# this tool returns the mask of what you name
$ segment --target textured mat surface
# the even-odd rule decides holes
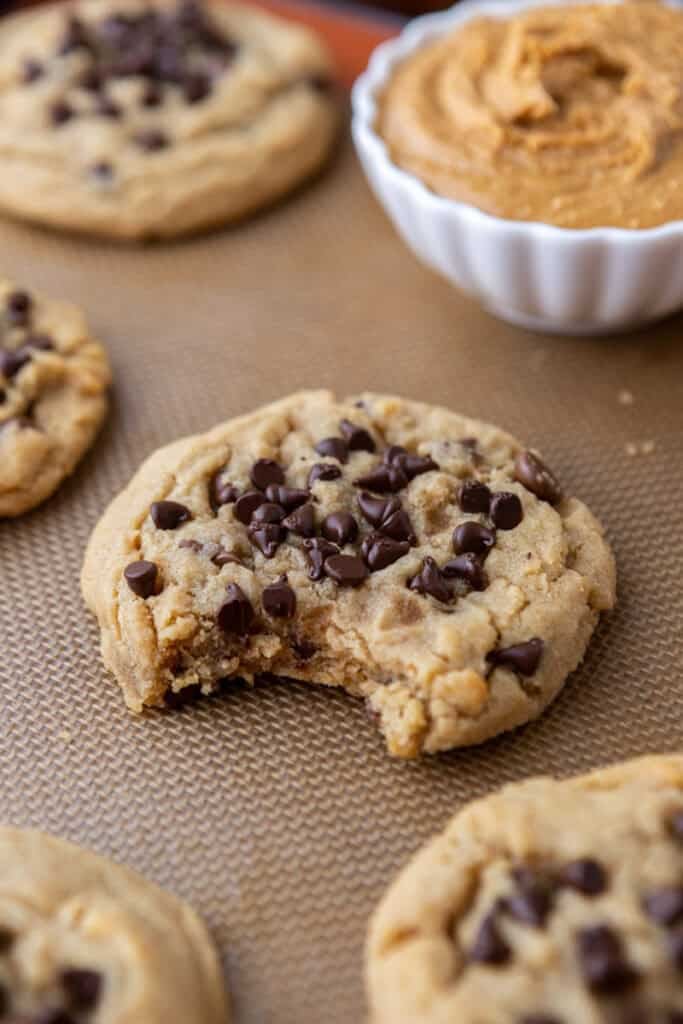
[[[465,800],[507,780],[545,771],[569,774],[616,758],[682,747],[683,675],[683,344],[680,318],[637,335],[607,340],[560,340],[521,332],[494,320],[415,263],[372,200],[348,147],[329,174],[291,202],[239,228],[187,243],[141,251],[65,239],[4,222],[0,226],[0,267],[22,283],[81,302],[111,354],[116,378],[112,413],[96,447],[53,500],[21,520],[0,522],[0,820],[47,829],[121,859],[192,901],[206,917],[221,950],[243,1024],[352,1024],[362,1019],[361,950],[367,916],[395,869]],[[145,456],[159,445],[302,387],[323,385],[345,392],[374,387],[444,404],[502,425],[543,450],[567,489],[583,497],[608,526],[621,570],[619,608],[600,628],[585,663],[541,721],[480,748],[407,765],[389,760],[361,705],[341,694],[285,684],[233,691],[180,712],[132,717],[98,661],[96,630],[79,597],[78,574],[88,533],[103,508]],[[625,444],[652,440],[656,446],[651,454],[626,455]],[[618,401],[623,388],[632,392],[633,404]]]

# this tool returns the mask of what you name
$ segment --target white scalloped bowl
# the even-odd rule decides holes
[[[652,229],[632,230],[611,227],[575,230],[540,223],[500,219],[465,203],[437,195],[412,174],[394,164],[381,137],[375,132],[376,96],[387,81],[394,65],[426,42],[479,15],[506,16],[530,7],[569,2],[565,0],[463,0],[453,9],[416,18],[395,38],[380,45],[373,53],[367,68],[355,83],[352,94],[352,131],[356,149],[371,187],[407,245],[424,262],[502,319],[533,329],[565,334],[596,334],[622,331],[659,319],[683,307],[683,221],[674,221]]]

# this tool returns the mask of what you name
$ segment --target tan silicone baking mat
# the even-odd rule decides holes
[[[115,377],[113,407],[104,431],[74,477],[43,507],[17,521],[0,521],[0,821],[44,828],[122,860],[191,901],[204,916],[219,946],[240,1022],[253,1024],[353,1024],[363,1019],[362,947],[367,917],[393,872],[464,801],[506,781],[539,772],[574,773],[619,757],[683,747],[683,321],[679,318],[633,335],[605,340],[570,340],[531,334],[499,323],[416,263],[377,208],[347,143],[329,174],[285,204],[237,228],[180,244],[134,250],[56,236],[0,221],[0,267],[19,281],[81,303],[111,354]],[[496,422],[542,449],[568,489],[584,498],[607,525],[619,561],[619,605],[595,636],[585,662],[541,721],[476,749],[405,764],[389,759],[361,704],[336,692],[287,683],[240,689],[178,712],[131,716],[99,662],[97,629],[79,599],[78,575],[86,540],[99,514],[145,456],[156,447],[302,387],[323,385],[343,393],[368,388],[409,395]]]

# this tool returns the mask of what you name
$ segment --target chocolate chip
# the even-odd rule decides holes
[[[154,594],[157,580],[158,569],[155,563],[144,560],[140,560],[129,564],[124,571],[124,577],[133,593],[144,599],[148,598]]]
[[[330,481],[337,479],[342,476],[341,469],[337,466],[330,463],[318,463],[313,465],[309,473],[307,483],[308,487],[311,488],[317,480]]]
[[[0,954],[6,953],[13,946],[15,939],[15,934],[9,929],[0,927]]]
[[[262,493],[257,491],[247,491],[235,501],[234,514],[239,521],[246,525],[250,524],[254,513],[258,507],[264,503],[266,499]]]
[[[282,525],[287,529],[300,536],[310,538],[315,535],[315,518],[313,508],[311,504],[305,504],[296,509],[287,516],[283,521]]]
[[[270,484],[284,484],[285,480],[285,474],[283,469],[276,461],[266,458],[261,458],[254,463],[251,470],[250,478],[254,486],[260,490],[264,491]]]
[[[349,451],[358,451],[375,452],[376,448],[375,441],[367,430],[354,424],[347,419],[342,419],[339,425],[340,432],[347,446]]]
[[[18,1024],[76,1024],[75,1018],[66,1011],[58,1008],[54,1008],[41,1011],[34,1016],[27,1019],[19,1018]]]
[[[307,640],[299,638],[294,638],[291,642],[292,649],[299,660],[304,661],[308,661],[316,654],[317,650],[316,646]]]
[[[674,812],[669,821],[669,828],[673,837],[679,840],[683,841],[683,809]]]
[[[195,702],[203,696],[200,684],[191,684],[183,687],[179,690],[175,691],[171,689],[166,691],[163,698],[165,706],[171,710],[178,710],[186,706]]]
[[[487,661],[494,665],[509,668],[523,676],[529,677],[533,675],[538,668],[544,649],[544,642],[538,637],[531,640],[504,648],[500,648],[487,653]]]
[[[102,989],[102,976],[94,970],[74,968],[69,968],[62,971],[60,975],[60,981],[70,1009],[78,1011],[91,1011],[96,1007],[99,1001]]]
[[[47,334],[33,334],[26,338],[22,346],[24,350],[29,349],[39,351],[49,351],[54,350],[54,342]]]
[[[112,180],[114,173],[113,165],[108,161],[97,161],[91,167],[89,172],[103,184]]]
[[[683,971],[683,927],[679,926],[668,933],[666,940],[669,955],[672,961],[679,971]]]
[[[483,919],[475,937],[473,944],[468,953],[468,961],[475,963],[480,963],[492,966],[501,966],[511,959],[512,951],[500,932],[494,916],[490,914]]]
[[[304,540],[304,546],[309,564],[309,577],[311,580],[318,581],[324,577],[324,563],[326,558],[340,553],[336,544],[330,542],[322,538]]]
[[[195,553],[201,553],[204,549],[204,545],[200,542],[194,539],[182,539],[179,544],[179,548],[191,550]]]
[[[220,568],[221,568],[227,564],[236,564],[241,565],[243,564],[239,558],[226,552],[221,546],[218,551],[211,555],[211,560],[213,564]]]
[[[167,500],[162,500],[152,504],[150,508],[150,514],[155,526],[160,529],[165,530],[174,530],[192,518],[190,511],[186,506],[178,502]]]
[[[663,887],[648,894],[643,901],[645,909],[648,915],[661,926],[670,927],[683,922],[683,888],[678,886]]]
[[[278,547],[286,537],[286,529],[280,525],[275,523],[266,523],[260,524],[252,523],[248,531],[248,535],[250,540],[262,553],[268,559],[274,557]]]
[[[152,152],[162,150],[168,147],[170,143],[168,138],[162,131],[154,129],[150,129],[137,133],[134,137],[135,143],[143,150],[147,152]]]
[[[401,509],[401,505],[399,499],[393,498],[378,498],[366,492],[362,492],[358,498],[359,506],[364,517],[372,526],[379,527],[386,517]]]
[[[519,1024],[562,1024],[561,1019],[556,1016],[542,1013],[543,1014],[536,1014],[526,1015],[519,1019]]]
[[[426,596],[431,596],[441,602],[446,603],[451,599],[451,591],[434,559],[430,557],[426,557],[418,574],[407,582],[410,589]]]
[[[417,539],[408,514],[404,509],[400,508],[387,515],[379,525],[379,530],[385,535],[397,541],[406,541],[410,544],[415,544]]]
[[[458,495],[458,499],[460,506],[465,513],[489,513],[492,495],[488,486],[480,481],[472,480],[468,480],[461,485]]]
[[[329,76],[322,74],[313,74],[306,77],[305,81],[315,92],[321,95],[329,95],[334,89],[334,82]]]
[[[543,927],[552,908],[553,900],[552,889],[546,880],[531,869],[523,867],[514,870],[513,875],[516,885],[516,891],[504,900],[504,909],[519,922],[538,928]]]
[[[408,484],[408,478],[398,464],[393,465],[381,465],[354,481],[355,486],[361,487],[377,493],[396,493]]]
[[[429,456],[423,456],[409,453],[403,446],[392,445],[383,453],[383,463],[396,468],[410,481],[417,476],[433,470],[438,470],[440,466]]]
[[[346,463],[348,459],[348,448],[347,443],[341,438],[333,437],[329,437],[322,440],[315,445],[315,450],[319,455],[334,458],[342,464]]]
[[[96,92],[100,90],[103,84],[102,76],[96,67],[92,67],[86,68],[78,78],[77,83],[79,87],[91,92]]]
[[[377,534],[370,534],[364,540],[361,546],[361,553],[371,572],[379,571],[387,567],[409,552],[410,544],[406,541],[399,541]]]
[[[7,399],[7,395],[5,390],[4,389],[0,389],[0,405],[5,403]]]
[[[515,494],[508,492],[498,492],[492,497],[490,508],[490,515],[493,522],[496,527],[503,530],[512,530],[522,522],[523,516],[523,508],[519,497]]]
[[[141,98],[141,104],[147,108],[155,108],[161,105],[163,101],[163,88],[160,84],[153,81],[149,81],[145,85]]]
[[[287,577],[283,574],[275,582],[265,587],[262,593],[262,604],[266,614],[278,618],[292,618],[296,610],[296,593],[287,581]]]
[[[44,74],[44,66],[38,61],[28,57],[24,62],[23,66],[22,81],[26,84],[30,84],[42,78]]]
[[[585,896],[596,896],[605,892],[608,886],[607,872],[597,860],[586,858],[573,861],[565,865],[558,878],[560,884],[577,890]]]
[[[184,98],[188,104],[194,104],[202,101],[210,95],[212,87],[210,78],[206,74],[194,72],[186,75],[182,81],[182,87]]]
[[[281,505],[288,513],[307,502],[310,497],[310,493],[308,490],[293,488],[282,485],[270,484],[265,491],[266,500]]]
[[[328,515],[323,521],[321,527],[321,531],[323,535],[327,540],[332,541],[342,546],[355,540],[358,534],[358,526],[356,521],[350,513],[342,511]]]
[[[67,22],[66,27],[58,48],[58,54],[63,56],[80,48],[88,48],[89,42],[85,27],[81,21],[76,16],[71,16]]]
[[[96,113],[101,116],[116,119],[120,117],[122,113],[121,108],[110,98],[106,96],[102,96],[99,100],[96,109]]]
[[[584,979],[587,985],[592,991],[604,994],[615,994],[630,988],[637,980],[637,973],[627,960],[620,937],[608,925],[598,925],[580,930],[577,935],[577,950]]]
[[[514,471],[515,479],[540,499],[553,505],[559,503],[563,496],[559,482],[554,475],[538,456],[530,451],[524,451],[516,457]]]
[[[49,109],[50,122],[55,126],[60,126],[68,122],[75,116],[75,112],[69,103],[65,100],[55,100]]]
[[[342,586],[349,586],[356,587],[363,583],[368,574],[368,570],[361,558],[355,555],[335,554],[325,558],[324,567],[326,575]]]
[[[227,587],[227,598],[219,610],[217,617],[217,623],[221,630],[228,633],[246,634],[253,619],[254,613],[251,603],[241,588],[237,584],[231,583]]]
[[[220,507],[227,504],[232,504],[236,502],[239,496],[239,491],[237,487],[224,477],[222,473],[219,472],[214,475],[209,484],[209,498],[211,506],[215,512]]]
[[[484,591],[488,585],[488,578],[479,556],[471,552],[468,552],[457,556],[449,561],[443,566],[441,571],[446,578],[456,578],[464,580],[474,591]]]
[[[12,326],[26,326],[29,322],[33,305],[32,297],[25,291],[18,290],[9,294],[5,301],[6,305],[7,318]]]
[[[8,380],[14,377],[31,359],[31,353],[22,348],[14,351],[0,350],[0,373]]]
[[[255,509],[252,516],[251,524],[274,523],[281,523],[285,516],[285,509],[281,506],[277,504],[269,502],[264,502]]]
[[[456,554],[462,554],[470,552],[485,557],[496,542],[496,532],[474,521],[468,521],[459,525],[453,532],[453,547]]]

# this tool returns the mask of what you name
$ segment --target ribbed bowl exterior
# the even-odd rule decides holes
[[[614,228],[571,230],[540,223],[508,220],[489,215],[472,206],[432,193],[418,178],[392,163],[385,145],[375,130],[376,98],[395,64],[425,42],[477,15],[505,16],[533,6],[547,6],[550,0],[462,0],[455,9],[414,19],[397,38],[378,46],[352,92],[352,131],[356,149],[372,189],[406,243],[422,261],[502,318],[534,329],[570,334],[597,334],[625,330],[661,318],[683,307],[683,221],[674,221],[653,229],[633,230]]]

